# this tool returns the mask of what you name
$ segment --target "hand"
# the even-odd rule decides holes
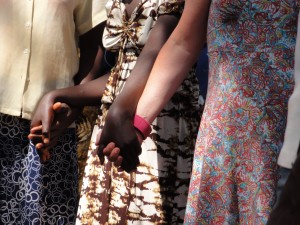
[[[35,145],[40,156],[42,162],[49,160],[50,156],[49,149],[53,148],[57,144],[58,138],[70,125],[78,115],[80,111],[79,109],[71,109],[68,105],[64,103],[57,102],[53,104],[51,110],[47,111],[50,113],[45,113],[42,118],[38,119],[39,113],[41,113],[43,109],[38,108],[46,105],[44,104],[39,105],[35,114],[32,121],[32,125],[31,132],[28,136],[32,141]],[[39,124],[41,125],[32,126],[35,124]]]
[[[98,134],[96,142],[96,145],[98,145],[98,155],[102,163],[104,160],[104,156],[107,156],[108,160],[113,161],[115,166],[121,166],[121,168],[128,172],[135,170],[139,163],[139,159],[138,157],[141,153],[141,145],[142,139],[139,140],[135,129],[133,126],[132,119],[129,117],[120,115],[120,113],[111,109],[108,113],[106,118],[104,127],[103,128],[101,134]]]
[[[118,148],[114,142],[110,142],[107,146],[103,148],[103,152],[99,153],[103,155],[99,156],[101,159],[102,164],[104,160],[104,156],[106,156],[108,160],[114,163],[114,166],[119,167],[122,165],[123,158],[120,154],[120,148]],[[142,136],[137,130],[136,133],[139,143],[142,144],[143,140]],[[101,137],[101,132],[98,133],[96,143],[99,143],[100,135]]]

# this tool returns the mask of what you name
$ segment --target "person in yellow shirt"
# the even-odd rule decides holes
[[[43,165],[40,164],[40,159],[33,144],[29,145],[28,135],[30,131],[30,125],[33,112],[38,101],[45,93],[51,90],[72,86],[95,78],[98,74],[90,71],[93,66],[96,55],[100,61],[102,48],[98,48],[101,38],[101,30],[106,19],[105,0],[66,0],[62,1],[48,0],[0,0],[0,130],[0,224],[69,224],[74,224],[77,207],[78,196],[77,189],[77,162],[76,153],[75,130],[72,126],[60,136],[57,145],[52,149],[55,153],[51,160]],[[61,126],[68,126],[73,122],[72,117]],[[73,116],[80,110],[74,110]],[[78,52],[78,47],[80,51],[80,58]]]

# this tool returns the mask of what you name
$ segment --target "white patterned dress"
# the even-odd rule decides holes
[[[193,152],[199,119],[198,94],[199,96],[198,83],[194,73],[190,73],[188,77],[183,83],[174,96],[152,125],[153,130],[150,136],[142,143],[142,152],[137,170],[130,173],[118,171],[110,162],[106,162],[101,166],[92,141],[85,170],[77,220],[77,224],[109,224],[182,224],[184,216],[193,156]],[[107,5],[108,17],[106,29],[104,33],[103,42],[107,48],[119,51],[117,65],[112,69],[110,78],[106,87],[106,91],[102,101],[102,113],[99,117],[99,121],[102,121],[102,117],[111,104],[122,89],[136,62],[137,58],[143,47],[159,15],[173,13],[179,15],[182,9],[183,1],[179,0],[141,0],[129,19],[126,15],[125,5],[119,0],[110,0]],[[100,122],[94,131],[94,137],[104,123]]]

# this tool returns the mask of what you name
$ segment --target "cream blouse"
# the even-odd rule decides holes
[[[77,48],[77,44],[78,36],[83,34],[91,29],[106,19],[106,15],[105,8],[106,0],[0,0],[0,111],[2,113],[22,117],[30,120],[33,111],[38,101],[42,95],[49,91],[54,89],[67,87],[73,85],[73,76],[78,72],[79,62]]]

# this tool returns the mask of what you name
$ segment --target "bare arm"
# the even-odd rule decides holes
[[[167,102],[175,92],[186,76],[189,70],[195,62],[201,47],[205,44],[206,36],[207,22],[210,3],[210,0],[186,0],[185,7],[182,16],[176,28],[159,53],[150,74],[144,91],[138,103],[137,110],[137,114],[145,118],[151,124],[155,118],[159,113]],[[107,130],[117,132],[119,136],[112,134],[108,140],[104,129],[102,133],[99,144],[100,155],[103,148],[103,154],[107,156],[109,160],[114,162],[116,166],[122,165],[124,169],[124,162],[127,151],[134,151],[139,152],[134,141],[132,119],[136,105],[134,100],[132,105],[123,104],[121,109],[117,110],[112,109],[106,120]],[[118,117],[132,129],[127,128],[126,132],[120,131],[121,126],[113,126]],[[139,92],[136,97],[141,96]],[[125,143],[120,142],[121,138]],[[109,144],[109,140],[114,143]],[[136,166],[132,163],[133,168]],[[117,98],[116,103],[119,102]],[[135,140],[137,139],[135,135]]]
[[[184,79],[189,70],[195,62],[200,50],[205,43],[206,37],[207,22],[210,3],[210,0],[186,0],[184,11],[178,25],[160,52],[154,65],[144,91],[139,101],[137,108],[137,114],[145,118],[148,122],[152,122],[175,92]]]
[[[138,58],[137,62],[130,75],[126,82],[121,94],[117,98],[110,109],[111,112],[115,110],[119,112],[122,111],[130,114],[128,115],[133,116],[139,99],[143,91],[154,63],[159,52],[162,47],[165,43],[176,26],[179,20],[176,16],[172,15],[164,15],[159,17],[157,22],[151,32],[146,44]]]
[[[74,78],[76,84],[82,83],[83,84],[72,87],[62,89],[54,90],[50,92],[43,96],[36,108],[31,124],[32,127],[37,126],[43,124],[43,132],[47,133],[49,131],[53,117],[53,112],[52,107],[55,102],[61,101],[69,105],[78,108],[73,110],[71,115],[66,122],[64,121],[67,126],[71,124],[79,113],[80,109],[84,104],[77,103],[76,98],[82,98],[81,94],[89,95],[86,98],[90,97],[92,94],[97,95],[98,104],[100,104],[101,88],[102,86],[104,89],[105,82],[105,78],[99,77],[98,83],[93,81],[91,85],[87,82],[99,76],[100,67],[102,59],[103,51],[103,47],[101,47],[101,37],[105,24],[103,23],[97,26],[90,31],[80,37],[80,65],[79,70],[77,74]],[[95,87],[95,83],[100,86]],[[93,100],[95,100],[96,96]]]
[[[82,107],[86,105],[86,102],[79,102],[77,105],[72,103],[77,102],[77,97],[81,98],[82,88],[88,95],[84,97],[88,99],[91,96],[97,96],[92,99],[91,102],[95,102],[94,105],[100,104],[100,100],[106,80],[105,76],[100,77],[97,81],[90,81],[103,74],[103,72],[100,65],[103,58],[104,49],[101,43],[101,38],[105,23],[101,23],[93,29],[80,37],[80,65],[78,73],[74,78],[75,84],[82,84],[76,86],[59,90],[55,90],[44,95],[37,106],[33,117],[31,123],[32,128],[31,133],[28,137],[34,141],[40,149],[45,147],[50,148],[56,144],[57,138],[78,116],[81,112]],[[64,107],[55,105],[54,104],[59,101],[64,101],[70,106],[64,105]],[[42,154],[42,161],[49,157],[49,153],[46,149],[46,154]]]
[[[103,148],[112,141],[121,149],[121,155],[124,157],[123,168],[128,171],[135,168],[138,162],[137,156],[141,151],[141,147],[136,135],[135,129],[132,124],[132,119],[135,112],[136,106],[144,88],[153,65],[160,50],[177,24],[178,18],[173,15],[161,15],[158,19],[150,34],[149,38],[138,59],[135,66],[126,82],[125,86],[110,108],[106,118],[105,124],[102,131],[99,146],[99,154],[101,159]]]
[[[74,81],[75,85],[89,81],[94,79],[98,77],[104,73],[101,67],[101,63],[103,59],[104,52],[104,48],[101,40],[106,22],[102,22],[102,23],[98,25],[94,28],[88,32],[80,36],[79,39],[80,58],[79,65],[79,70],[75,77],[74,76]]]

